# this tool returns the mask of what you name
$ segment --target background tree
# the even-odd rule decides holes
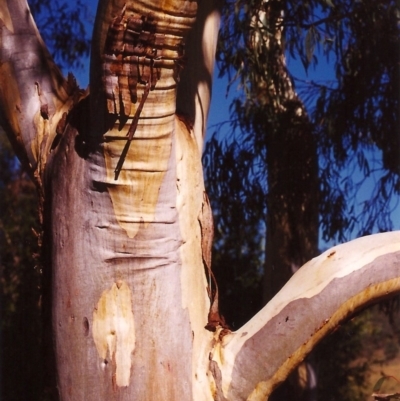
[[[263,222],[272,203],[269,198],[273,181],[270,175],[283,170],[281,179],[292,190],[282,198],[288,202],[276,202],[273,209],[278,215],[285,204],[299,204],[313,190],[313,196],[319,199],[320,230],[324,241],[345,241],[352,235],[365,235],[373,230],[386,231],[394,227],[389,215],[393,206],[390,202],[399,190],[399,137],[398,133],[399,75],[397,66],[399,58],[398,37],[398,9],[395,2],[371,2],[366,0],[357,2],[340,1],[333,3],[326,1],[254,1],[250,2],[228,1],[224,3],[219,52],[220,74],[231,76],[231,86],[237,83],[240,89],[232,104],[232,134],[220,139],[216,134],[209,143],[205,156],[210,189],[216,209],[231,204],[234,212],[227,207],[221,209],[221,225],[225,228],[236,226],[228,220],[238,215],[238,209],[246,210],[242,220],[254,220],[253,227]],[[279,119],[279,106],[288,108],[287,104],[294,103],[293,110],[306,104],[309,112],[301,115],[307,119],[312,136],[302,142],[316,142],[317,148],[309,155],[304,152],[293,152],[290,158],[280,157],[274,166],[267,163],[268,153],[282,153],[296,141],[292,130],[299,128],[299,121],[286,118]],[[316,68],[321,58],[333,59],[335,79],[319,82],[297,80],[286,67],[285,54],[301,60],[306,70]],[[316,159],[311,163],[319,165],[318,185],[311,186],[315,176],[311,174],[303,176],[306,185],[295,175],[311,156]],[[356,195],[362,184],[374,174],[377,184],[368,200],[358,206]],[[268,152],[270,137],[278,130],[280,143]],[[298,225],[295,220],[301,213],[292,213],[292,226]],[[301,99],[292,92],[296,82]],[[299,265],[293,257],[285,264],[289,264]],[[255,35],[258,46],[249,46]],[[301,240],[295,239],[293,247],[301,245]],[[359,174],[348,174],[354,169],[359,170]],[[302,195],[295,196],[297,185]],[[311,203],[306,209],[314,208],[316,203]],[[364,35],[372,31],[375,35]]]

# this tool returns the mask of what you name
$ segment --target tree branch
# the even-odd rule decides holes
[[[1,37],[0,75],[0,122],[11,141],[17,154],[26,168],[38,183],[43,172],[52,143],[56,135],[57,124],[72,105],[76,86],[73,80],[66,81],[52,59],[37,29],[27,4],[25,0],[5,0],[0,3]]]
[[[334,247],[304,265],[272,300],[260,312],[238,331],[224,337],[214,351],[213,360],[217,362],[222,374],[222,384],[223,396],[230,400],[265,400],[272,392],[306,356],[319,341],[342,322],[364,307],[381,299],[400,292],[400,231],[371,235]]]

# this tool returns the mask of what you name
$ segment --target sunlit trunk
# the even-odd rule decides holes
[[[133,399],[142,400],[197,400],[210,399],[210,380],[206,375],[212,334],[204,329],[210,304],[201,246],[201,215],[204,189],[198,145],[189,121],[175,115],[177,87],[180,71],[185,66],[184,39],[195,18],[196,2],[181,1],[169,4],[153,2],[150,7],[135,1],[117,5],[106,1],[100,4],[93,49],[91,95],[77,107],[49,165],[51,175],[47,188],[49,200],[49,229],[52,233],[53,299],[53,328],[56,334],[56,354],[60,392],[63,400]],[[118,54],[118,45],[125,48]],[[128,44],[134,48],[129,53]]]

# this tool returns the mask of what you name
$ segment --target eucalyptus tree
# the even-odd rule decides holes
[[[278,291],[296,268],[318,252],[319,231],[325,241],[346,241],[352,236],[393,229],[391,218],[394,197],[398,196],[400,171],[399,139],[399,87],[398,4],[394,1],[369,1],[282,0],[274,1],[254,0],[248,1],[226,0],[223,6],[218,58],[221,74],[229,76],[233,98],[231,109],[231,132],[225,135],[217,131],[207,146],[205,157],[210,196],[216,209],[221,211],[220,225],[225,237],[235,236],[235,224],[243,225],[246,221],[256,229],[265,221],[267,236],[265,262],[266,300]],[[325,80],[314,81],[312,71],[308,79],[298,79],[293,71],[287,68],[286,58],[297,60],[306,72],[314,69],[324,70]],[[368,181],[376,180],[376,186],[366,199],[358,195],[360,188]],[[234,91],[236,84],[241,90]]]
[[[47,288],[43,301],[51,310],[48,331],[54,341],[54,369],[59,397],[63,400],[257,400],[264,400],[325,334],[365,304],[400,291],[400,235],[396,232],[366,237],[331,249],[305,265],[263,310],[235,332],[231,332],[218,312],[218,293],[211,269],[212,216],[202,177],[201,151],[210,98],[210,88],[219,23],[219,12],[213,1],[100,1],[92,41],[90,93],[79,89],[71,76],[64,79],[46,49],[24,0],[7,0],[0,3],[0,17],[2,21],[0,80],[1,123],[37,187],[43,227],[42,237]]]

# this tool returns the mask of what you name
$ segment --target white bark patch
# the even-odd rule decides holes
[[[105,290],[102,294],[94,311],[93,316],[93,327],[92,331],[95,344],[100,357],[104,362],[107,358],[107,353],[115,371],[116,386],[129,386],[131,366],[131,355],[135,347],[135,335],[134,320],[132,308],[132,295],[129,286],[124,282],[119,282],[113,284],[110,290]]]

